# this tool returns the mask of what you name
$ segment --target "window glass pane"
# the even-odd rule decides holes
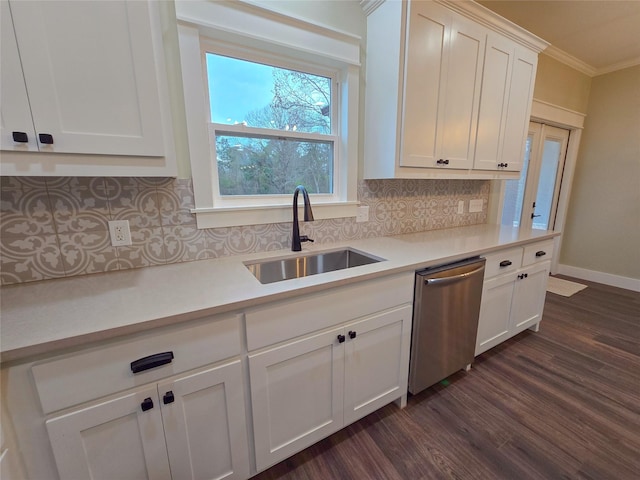
[[[230,124],[243,124],[253,127],[310,133],[331,134],[331,79],[320,76],[223,56],[207,52],[206,57],[211,118],[213,123]]]
[[[562,142],[551,139],[545,139],[536,200],[535,213],[540,216],[533,219],[533,228],[547,230],[550,226],[552,204],[554,198],[558,168],[561,157]]]
[[[220,191],[221,195],[291,194],[297,185],[303,184],[310,193],[333,193],[333,141],[309,141],[293,139],[248,136],[244,137],[232,134],[217,133],[216,138],[216,149]]]
[[[526,142],[524,159],[520,178],[516,180],[512,179],[505,181],[505,200],[504,200],[501,224],[508,226],[519,227],[521,216],[528,169],[531,152],[531,148],[533,137],[529,135]]]

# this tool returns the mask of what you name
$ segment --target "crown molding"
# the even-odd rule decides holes
[[[439,3],[456,12],[461,14],[482,25],[509,38],[514,41],[538,53],[546,49],[551,44],[543,39],[535,35],[518,25],[508,20],[474,1],[466,0],[432,0],[436,3]]]
[[[368,16],[382,4],[386,1],[384,0],[360,0],[360,5],[365,14]]]
[[[583,61],[552,45],[550,45],[543,53],[568,66],[590,77],[597,75],[597,69]]]
[[[597,69],[595,76],[611,73],[616,71],[635,66],[640,65],[640,56],[632,59],[621,62],[604,67]]]

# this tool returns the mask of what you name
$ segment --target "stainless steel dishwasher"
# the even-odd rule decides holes
[[[415,394],[440,381],[460,369],[469,369],[474,357],[485,264],[485,259],[476,257],[455,263],[431,268],[416,272],[410,368],[409,375],[409,392]]]

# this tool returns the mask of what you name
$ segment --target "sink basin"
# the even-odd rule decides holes
[[[349,248],[281,259],[272,259],[245,263],[245,265],[258,280],[263,284],[271,283],[350,268],[379,262],[385,260],[363,252]]]

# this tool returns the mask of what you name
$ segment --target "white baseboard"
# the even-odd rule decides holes
[[[640,279],[638,279],[585,269],[568,265],[558,264],[558,273],[564,275],[595,282],[639,292],[640,292]]]

